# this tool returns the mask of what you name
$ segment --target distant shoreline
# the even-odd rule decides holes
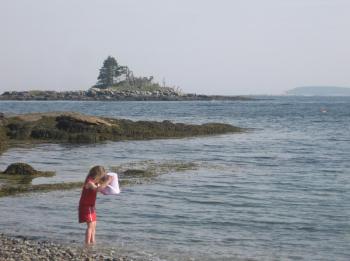
[[[291,96],[298,96],[313,97],[311,96],[327,97],[350,96],[350,88],[346,87],[328,86],[304,86],[302,87],[297,87],[286,92],[286,95]]]

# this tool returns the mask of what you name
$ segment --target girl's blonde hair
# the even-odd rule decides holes
[[[88,178],[92,178],[93,179],[95,183],[99,183],[106,174],[105,168],[102,166],[97,165],[97,166],[92,167],[89,172],[87,176],[85,182]]]

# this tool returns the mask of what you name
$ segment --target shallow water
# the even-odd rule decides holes
[[[25,161],[40,170],[56,170],[55,178],[38,178],[33,183],[40,183],[83,180],[90,166],[100,164],[109,167],[132,161],[152,160],[161,161],[175,160],[198,163],[202,167],[182,173],[170,173],[159,177],[151,183],[124,188],[119,196],[99,196],[97,203],[98,224],[97,235],[100,244],[108,244],[133,256],[151,260],[244,260],[249,258],[259,260],[348,260],[350,255],[350,191],[349,159],[350,153],[350,98],[333,97],[315,98],[278,97],[267,100],[231,102],[0,102],[0,112],[19,113],[33,111],[80,111],[84,113],[137,120],[163,120],[168,119],[178,122],[193,122],[198,123],[214,121],[229,123],[242,127],[253,128],[246,133],[182,139],[116,142],[93,145],[76,146],[47,144],[11,149],[0,156],[0,169],[4,169],[10,162]],[[0,199],[1,218],[0,223],[1,232],[72,242],[82,242],[84,225],[78,225],[76,208],[81,190],[72,191],[41,193]]]

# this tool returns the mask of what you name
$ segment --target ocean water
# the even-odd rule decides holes
[[[0,101],[0,112],[10,113],[57,111],[78,111],[89,114],[137,120],[169,120],[189,123],[222,122],[248,128],[246,133],[180,139],[141,141],[109,142],[101,144],[75,146],[48,144],[10,149],[0,156],[0,169],[4,169],[9,163],[20,161],[29,163],[39,170],[56,170],[56,176],[48,179],[38,178],[33,183],[41,183],[83,180],[91,165],[100,164],[109,168],[126,162],[152,160],[159,162],[175,160],[200,164],[198,169],[162,175],[150,183],[123,188],[119,196],[97,196],[97,234],[98,246],[110,246],[120,252],[142,260],[350,260],[350,98],[334,97],[270,97],[255,101],[169,102],[25,102]],[[80,195],[80,190],[30,194],[0,199],[0,232],[78,244],[83,241],[85,225],[77,223],[77,206]]]

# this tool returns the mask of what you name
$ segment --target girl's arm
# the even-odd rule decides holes
[[[110,183],[112,181],[113,177],[109,176],[100,184],[97,184],[97,185],[91,181],[86,184],[86,188],[96,190],[99,192],[100,191],[107,187]]]
[[[112,177],[108,176],[107,176],[104,181],[100,184],[98,184],[98,186],[96,190],[99,192],[104,189],[109,185]]]
[[[85,188],[90,189],[96,190],[98,187],[96,184],[91,181],[89,182],[85,185]]]

